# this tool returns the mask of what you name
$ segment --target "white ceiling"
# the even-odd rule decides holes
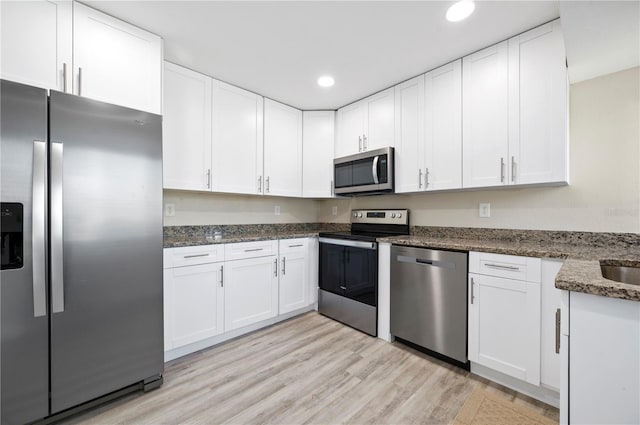
[[[636,1],[562,1],[560,5],[560,12],[569,68],[569,76],[571,83],[582,81],[640,65],[640,2]]]
[[[444,18],[447,7],[454,1],[290,1],[286,2],[206,1],[85,1],[91,6],[162,36],[165,42],[165,59],[266,96],[302,109],[334,109],[543,23],[559,17],[558,1],[477,1],[475,12],[466,21],[451,23]],[[323,89],[316,85],[317,78],[325,73],[335,77],[336,83],[333,88]]]

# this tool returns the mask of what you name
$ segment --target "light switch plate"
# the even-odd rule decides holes
[[[479,217],[484,218],[489,218],[490,216],[490,203],[480,203],[479,206]]]
[[[165,216],[170,217],[176,216],[175,215],[175,204],[171,203],[167,203],[166,205],[165,203]]]
[[[333,206],[332,209],[332,216],[337,216],[338,214],[338,208],[337,206]]]
[[[274,211],[276,216],[279,216],[281,213],[281,209],[279,205],[276,205]]]

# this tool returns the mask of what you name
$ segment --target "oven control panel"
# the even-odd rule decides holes
[[[408,215],[409,217],[409,211],[405,209],[394,209],[392,210],[352,210],[351,215],[351,222],[354,223],[383,224],[388,224],[409,225]]]

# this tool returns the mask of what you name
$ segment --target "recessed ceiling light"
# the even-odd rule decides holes
[[[330,87],[334,85],[335,81],[333,77],[329,76],[321,76],[317,81],[318,85],[322,87]]]
[[[457,22],[462,20],[468,17],[475,10],[475,5],[473,1],[467,0],[463,0],[457,2],[450,6],[446,13],[446,19],[451,22]]]

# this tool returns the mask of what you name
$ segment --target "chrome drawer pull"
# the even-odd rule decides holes
[[[518,271],[521,269],[518,267],[510,266],[494,264],[487,263],[483,266],[491,268],[505,270]]]
[[[471,285],[470,292],[471,290],[470,299],[470,304],[474,304],[474,298],[475,300],[474,291],[474,287],[475,281],[474,283],[474,278],[471,278]]]
[[[297,247],[301,247],[304,245],[302,244],[295,244],[293,245],[289,245],[290,248]]]
[[[187,255],[183,256],[184,259],[192,258],[203,257],[209,256],[209,254],[207,253],[203,254],[201,254]]]
[[[244,252],[252,252],[261,251],[264,249],[262,248],[256,248],[254,249],[245,249]]]

